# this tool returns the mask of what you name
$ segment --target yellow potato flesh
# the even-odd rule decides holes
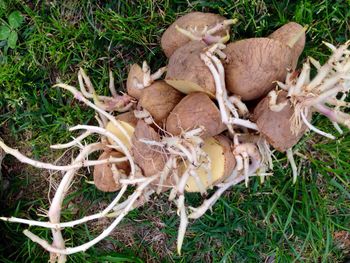
[[[188,94],[196,92],[203,92],[207,94],[208,94],[209,97],[214,98],[215,98],[215,95],[210,92],[205,90],[201,87],[195,83],[193,82],[182,80],[176,80],[166,79],[167,84],[168,84],[184,94]]]
[[[128,139],[122,132],[119,128],[114,125],[113,123],[109,122],[106,127],[106,129],[112,133],[129,149],[131,148],[131,143]],[[125,129],[127,133],[130,137],[131,138],[133,134],[135,129],[133,126],[126,122],[118,120],[116,120],[117,122],[121,124],[121,126]],[[108,138],[109,143],[111,144],[115,144],[115,143],[112,139]]]
[[[196,171],[205,189],[210,188],[216,182],[220,181],[225,175],[225,161],[224,148],[216,139],[212,138],[207,138],[204,142],[203,150],[207,153],[209,158],[211,161],[211,178],[209,178],[204,168],[200,167]],[[188,180],[186,186],[185,190],[188,192],[201,192],[196,182],[195,178],[191,176]],[[182,164],[180,168],[181,175],[185,170],[187,165]]]

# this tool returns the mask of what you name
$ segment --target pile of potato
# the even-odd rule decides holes
[[[345,100],[350,90],[350,41],[338,47],[325,43],[333,53],[324,65],[309,56],[304,63],[301,70],[295,70],[305,44],[305,28],[293,21],[279,28],[267,37],[247,39],[229,42],[230,29],[237,21],[214,14],[194,12],[177,19],[164,33],[161,40],[161,46],[168,59],[168,65],[152,74],[147,63],[131,65],[127,80],[127,94],[119,95],[114,86],[112,73],[110,85],[111,97],[97,95],[91,81],[81,68],[78,74],[79,89],[63,83],[54,85],[72,93],[76,99],[95,110],[98,125],[79,125],[72,127],[69,131],[86,130],[82,134],[65,144],[50,145],[54,149],[80,148],[79,154],[72,158],[72,164],[62,166],[30,159],[7,145],[0,139],[0,148],[23,162],[41,169],[66,171],[50,203],[47,222],[11,217],[0,217],[0,220],[44,227],[52,229],[52,245],[27,229],[23,231],[25,235],[51,253],[51,262],[65,262],[68,255],[86,250],[110,234],[113,230],[130,211],[147,203],[151,195],[169,191],[169,201],[174,201],[180,220],[176,250],[180,253],[189,219],[199,218],[212,206],[227,189],[244,181],[247,187],[250,177],[257,176],[262,180],[273,171],[273,150],[285,152],[292,169],[294,183],[297,178],[297,167],[294,161],[292,147],[296,144],[307,129],[331,139],[336,137],[313,126],[310,122],[313,113],[317,112],[327,117],[339,133],[343,133],[340,125],[350,128],[350,115],[343,111],[350,106]],[[115,197],[103,211],[68,222],[60,222],[64,198],[73,182],[74,177],[80,168],[94,166],[94,185],[104,192],[117,192]],[[84,244],[74,247],[66,247],[62,232],[64,228],[71,227],[104,217],[114,218],[111,224],[98,236]],[[199,192],[206,198],[199,207],[187,207],[185,200],[185,192]],[[91,144],[80,143],[91,134],[100,134],[99,139]],[[90,155],[95,152],[101,152],[99,160],[91,160]],[[316,70],[315,76],[311,77],[311,64]],[[209,196],[207,190],[215,187],[216,191]]]
[[[226,18],[219,15],[209,13],[193,12],[177,19],[164,33],[161,39],[161,47],[169,59],[164,80],[157,80],[150,76],[149,67],[145,69],[136,64],[131,65],[127,81],[127,94],[135,99],[134,107],[128,112],[119,114],[116,118],[132,138],[131,143],[114,124],[109,122],[106,128],[123,141],[131,151],[136,164],[140,167],[144,176],[150,176],[162,172],[168,158],[166,153],[162,152],[159,146],[144,144],[141,139],[147,139],[160,142],[163,137],[180,136],[186,132],[201,127],[203,130],[200,136],[203,140],[203,148],[211,163],[211,180],[209,180],[202,168],[198,166],[198,175],[206,190],[223,181],[230,176],[236,165],[235,150],[233,139],[235,133],[244,134],[241,140],[245,143],[260,137],[279,151],[284,152],[298,142],[305,129],[293,135],[289,120],[293,113],[290,105],[277,112],[270,109],[270,97],[266,95],[276,87],[276,81],[284,81],[288,73],[293,72],[305,45],[305,28],[296,23],[291,22],[279,28],[269,36],[262,38],[251,38],[228,43],[221,52],[228,98],[234,99],[246,109],[239,117],[255,122],[258,129],[254,130],[237,125],[233,125],[233,131],[229,132],[227,126],[223,121],[216,99],[217,93],[214,77],[200,56],[213,44],[227,41],[231,23],[225,24]],[[113,177],[110,164],[96,166],[94,173],[94,180],[96,187],[103,191],[117,191],[121,187]],[[186,191],[199,193],[199,188],[191,176],[186,184]],[[119,156],[119,152],[108,150],[101,154],[100,160],[110,156]],[[286,92],[278,92],[276,104],[287,101]],[[127,162],[117,165],[126,176],[130,170]],[[149,121],[134,115],[141,112],[147,114]],[[220,30],[209,36],[208,31],[216,26]],[[180,170],[186,166],[186,160],[177,165]],[[167,178],[166,186],[173,186],[172,178]],[[192,36],[186,36],[187,31]]]

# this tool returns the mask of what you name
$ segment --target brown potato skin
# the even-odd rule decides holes
[[[116,118],[117,120],[125,122],[129,124],[134,127],[137,125],[138,120],[135,116],[133,112],[134,111],[130,111],[128,112],[122,113],[117,115]]]
[[[226,129],[226,126],[222,123],[219,109],[217,107],[207,94],[200,92],[192,93],[183,98],[175,107],[168,117],[166,123],[166,130],[170,133],[175,136],[180,135],[184,131],[191,130],[203,126],[205,130],[201,136],[203,139],[214,136],[219,134]]]
[[[189,82],[193,82],[199,86],[206,92],[212,94],[215,98],[215,84],[214,79],[210,71],[203,61],[201,60],[200,55],[207,46],[204,42],[200,41],[192,41],[177,49],[174,53],[169,60],[167,72],[165,80],[185,80]]]
[[[147,110],[152,116],[154,120],[157,124],[162,124],[166,119],[175,106],[177,105],[184,96],[183,94],[172,87],[162,80],[158,80],[160,81],[155,81],[152,85],[144,89],[139,102],[140,106]]]
[[[288,99],[288,104],[279,112],[275,112],[269,109],[269,96],[267,96],[257,105],[254,111],[253,119],[256,123],[260,132],[265,139],[278,151],[283,152],[292,147],[298,142],[305,132],[307,128],[304,124],[301,130],[298,135],[293,134],[291,130],[291,124],[290,119],[293,114],[293,109]],[[286,96],[288,92],[280,91],[278,95],[277,103],[283,102],[287,100]]]
[[[111,164],[103,164],[99,165],[95,165],[93,175],[95,185],[98,189],[104,192],[114,192],[120,189],[121,185],[116,183],[114,179],[113,178],[113,174],[111,168]],[[103,160],[108,158],[112,156],[116,158],[120,158],[124,156],[122,153],[115,151],[104,151],[100,156],[98,160]],[[127,176],[130,172],[130,168],[129,164],[126,160],[125,162],[117,163],[116,164],[117,169],[122,170],[123,170]]]
[[[275,86],[274,81],[284,81],[287,74],[287,70],[292,68],[292,53],[291,48],[276,40],[267,38],[251,38],[230,43],[224,51],[229,61],[224,65],[225,69],[226,86],[229,91],[236,95],[241,96],[242,100],[247,101],[259,98],[265,95]]]
[[[231,175],[236,165],[236,161],[232,150],[231,143],[230,139],[223,135],[218,135],[213,137],[222,145],[224,149],[225,161],[225,172],[224,176],[220,182],[223,182],[222,181]],[[219,182],[215,182],[213,185],[217,184]]]
[[[206,25],[209,27],[214,25],[225,20],[226,18],[216,14],[211,13],[193,12],[185,15],[179,18],[172,24],[168,28],[163,34],[161,40],[161,46],[165,54],[168,58],[180,47],[191,41],[188,37],[181,33],[176,30],[176,25],[184,29],[189,30],[192,26],[192,28],[197,27],[198,31],[202,31]],[[225,36],[226,32],[223,30],[214,35]]]
[[[137,82],[143,83],[143,74],[144,74],[141,67],[137,64],[133,64],[130,68],[128,76],[126,85],[127,87],[127,94],[139,100],[141,96],[143,90],[142,89],[138,89],[134,87],[134,78],[135,78],[139,81]]]
[[[159,142],[160,140],[160,135],[150,126],[146,124],[143,120],[139,120],[135,128],[134,136],[133,134],[132,138],[132,142],[131,153],[134,158],[135,163],[142,169],[144,176],[151,176],[157,173],[162,171],[166,162],[167,156],[161,153],[162,149],[158,146],[148,145],[140,141],[140,139],[152,140]]]
[[[292,40],[299,34],[302,33],[301,35],[294,45],[292,47],[291,46],[293,55],[292,56],[292,65],[293,69],[295,69],[297,65],[298,61],[299,58],[304,49],[306,37],[304,28],[300,24],[293,22],[289,22],[276,30],[271,34],[267,37],[269,38],[277,40],[287,45]]]

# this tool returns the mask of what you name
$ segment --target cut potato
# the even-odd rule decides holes
[[[132,137],[132,141],[131,154],[133,155],[135,163],[142,169],[144,176],[151,176],[162,171],[164,168],[167,158],[166,154],[162,152],[161,147],[153,145],[147,144],[141,139],[151,141],[160,142],[160,135],[150,126],[146,124],[143,120],[139,120],[135,128],[135,131]]]
[[[211,161],[211,178],[209,178],[207,173],[203,167],[199,167],[196,171],[205,189],[209,189],[214,185],[221,182],[231,175],[236,163],[234,156],[231,149],[230,142],[228,138],[222,135],[219,135],[214,137],[208,138],[204,141],[203,150],[207,153],[209,158]],[[196,182],[195,178],[191,176],[188,180],[185,189],[188,192],[201,192]],[[179,169],[180,169],[180,174],[183,174],[186,168],[186,164],[182,164]]]
[[[211,13],[193,12],[183,16],[179,18],[172,24],[168,28],[163,34],[161,40],[161,46],[165,54],[168,58],[180,47],[188,43],[191,39],[180,32],[176,28],[176,26],[186,30],[190,30],[196,28],[195,34],[199,36],[205,27],[209,28],[225,20],[225,17]],[[226,30],[221,30],[214,35],[224,37],[226,34]]]
[[[133,112],[129,112],[118,115],[115,120],[123,127],[129,136],[131,138],[134,132],[136,124],[137,124],[137,119],[134,115]],[[122,131],[111,122],[108,122],[106,129],[111,132],[118,138],[119,138],[124,145],[129,149],[131,148],[131,143],[128,139],[122,132]],[[108,139],[109,143],[111,144],[115,144],[115,142],[109,138]]]
[[[209,97],[208,95],[204,93],[199,92],[190,94],[183,98],[175,107],[169,115],[166,122],[166,130],[171,134],[175,136],[179,135],[184,132],[197,128],[201,127],[205,128],[201,136],[203,138],[208,138],[219,134],[225,130],[226,126],[222,123],[220,111],[215,104]]]
[[[183,94],[169,85],[163,80],[158,80],[160,81],[155,81],[152,85],[144,89],[139,101],[139,105],[148,111],[152,116],[154,120],[157,124],[161,124],[165,121],[169,114],[172,110],[180,101],[183,98]]]
[[[183,93],[188,94],[195,92],[202,92],[207,93],[210,97],[215,98],[215,84],[214,79],[210,71],[203,61],[201,60],[200,55],[206,47],[205,43],[201,41],[192,41],[176,50],[169,60],[167,73],[165,79],[166,82],[173,87]]]
[[[137,99],[138,101],[141,97],[141,96],[143,89],[140,89],[136,88],[136,83],[143,83],[143,80],[144,72],[143,72],[141,67],[137,64],[133,64],[130,68],[127,80],[127,91],[128,95],[133,97]]]
[[[298,142],[305,132],[307,128],[305,124],[303,124],[302,128],[297,135],[292,133],[291,122],[290,120],[294,112],[293,108],[290,102],[286,96],[288,92],[282,91],[278,93],[277,102],[278,104],[282,103],[287,102],[287,104],[280,112],[272,111],[269,107],[269,96],[265,97],[256,107],[254,111],[253,119],[256,123],[261,134],[277,151],[283,152],[292,147]]]
[[[292,56],[292,70],[293,68],[294,70],[297,65],[299,57],[304,49],[306,36],[305,35],[305,28],[299,24],[294,22],[291,22],[284,25],[276,30],[271,34],[267,37],[269,38],[277,40],[287,45],[292,48],[293,55]]]
[[[121,178],[114,178],[113,173],[111,167],[113,166],[110,164],[102,164],[94,166],[93,178],[94,176],[94,183],[97,188],[102,191],[107,192],[113,192],[119,190],[121,187],[117,180]],[[115,151],[104,151],[100,156],[98,160],[102,160],[107,159],[111,157],[118,158],[125,157],[122,153]],[[126,161],[124,162],[116,163],[116,167],[121,174],[128,175],[130,172],[130,164]]]
[[[235,42],[228,44],[224,52],[227,56],[228,62],[225,66],[225,76],[227,89],[235,95],[240,96],[242,100],[247,101],[257,99],[265,95],[276,85],[273,81],[284,81],[288,72],[292,67],[292,51],[290,47],[276,40],[268,38],[252,38]]]

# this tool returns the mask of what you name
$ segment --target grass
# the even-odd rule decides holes
[[[73,100],[71,96],[51,87],[58,79],[75,85],[78,66],[84,67],[92,79],[100,94],[107,94],[108,70],[112,69],[118,86],[123,90],[128,66],[132,63],[147,60],[154,69],[166,64],[166,60],[159,46],[161,34],[176,17],[191,10],[211,11],[229,17],[237,17],[241,21],[234,29],[233,38],[238,39],[257,36],[265,36],[288,21],[295,21],[308,26],[306,47],[302,57],[310,55],[324,62],[329,52],[321,42],[341,43],[350,38],[350,1],[312,1],[308,0],[290,1],[237,0],[233,1],[116,1],[106,4],[89,1],[38,1],[0,1],[0,21],[5,20],[10,12],[19,10],[26,20],[19,30],[19,39],[16,49],[0,48],[0,135],[8,143],[37,158],[42,157],[46,160],[52,160],[59,156],[47,148],[49,144],[68,141],[70,135],[66,128],[75,124],[93,122],[94,113]],[[119,230],[99,246],[69,257],[70,262],[189,262],[262,262],[268,257],[275,258],[275,262],[344,262],[350,250],[340,243],[334,236],[341,231],[350,231],[350,137],[348,131],[333,142],[311,134],[306,135],[296,147],[305,158],[297,159],[302,165],[302,175],[294,186],[291,182],[291,172],[284,155],[278,155],[275,164],[275,175],[262,185],[253,180],[249,188],[240,185],[228,191],[204,217],[192,223],[187,232],[181,257],[176,254],[175,244],[179,219],[164,197],[152,201],[147,207],[131,212]],[[38,208],[48,209],[47,190],[49,174],[21,165],[9,156],[4,159],[3,175],[0,179],[1,191],[0,214],[38,218]],[[47,262],[48,256],[40,247],[26,239],[22,233],[23,225],[0,223],[2,236],[0,251],[0,262]],[[82,178],[65,202],[67,210],[62,216],[65,221],[94,211],[114,196],[98,192]],[[96,235],[102,226],[95,223],[65,231],[66,245],[77,245]],[[50,240],[50,231],[36,227],[31,227],[32,232]],[[322,128],[331,130],[330,123],[319,116],[314,122]],[[200,200],[197,195],[188,195],[191,202],[196,205]]]

